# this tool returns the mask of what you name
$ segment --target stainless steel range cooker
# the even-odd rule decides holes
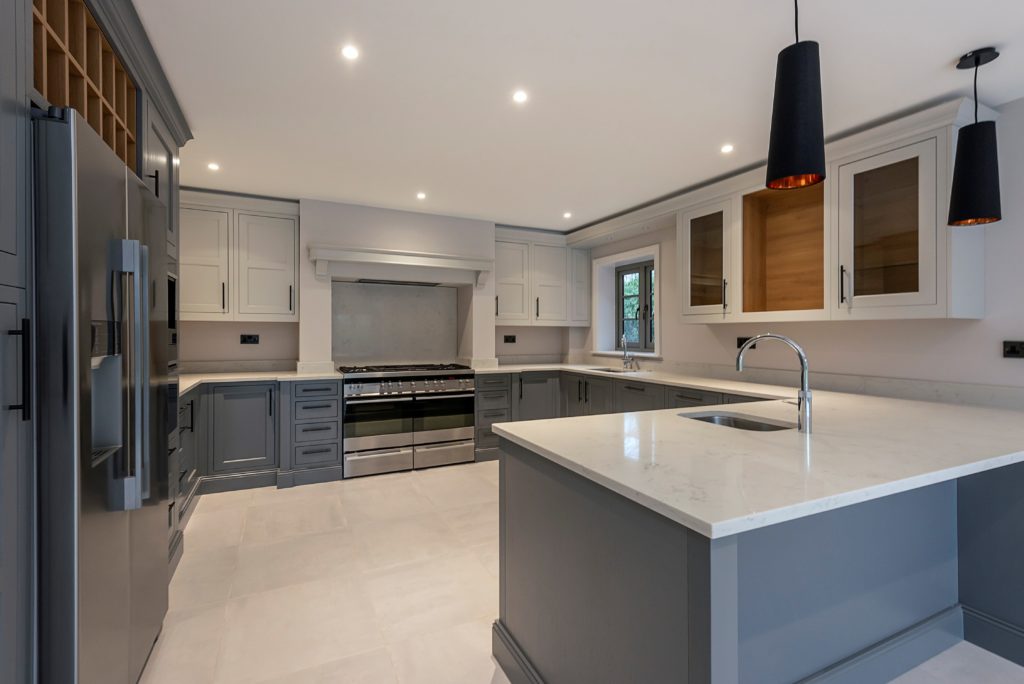
[[[352,477],[473,461],[474,457],[475,378],[471,368],[456,364],[431,364],[425,365],[342,366],[344,395],[343,431],[344,435],[344,477]]]

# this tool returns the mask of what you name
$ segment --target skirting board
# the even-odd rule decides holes
[[[1016,626],[965,605],[963,607],[965,640],[1024,667],[1024,630]]]
[[[797,684],[858,684],[889,681],[963,640],[964,624],[964,611],[957,604],[822,671],[802,680]],[[496,620],[492,629],[492,654],[512,684],[546,684],[501,621]]]
[[[343,480],[343,466],[335,466],[302,470],[280,471],[277,476],[277,488],[287,488],[299,485],[316,484],[339,480]]]
[[[197,489],[197,495],[226,492],[252,488],[276,486],[277,482],[277,470],[269,470],[251,473],[211,476],[206,476],[201,479]]]

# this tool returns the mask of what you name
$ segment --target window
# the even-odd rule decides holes
[[[616,349],[621,350],[624,335],[627,349],[649,352],[654,352],[655,336],[654,293],[655,289],[655,270],[653,261],[616,267]]]

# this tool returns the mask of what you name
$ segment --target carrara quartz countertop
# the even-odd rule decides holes
[[[710,538],[719,538],[1024,461],[1024,414],[1012,411],[881,398],[821,391],[814,393],[814,433],[806,436],[795,429],[770,432],[753,432],[691,420],[684,415],[713,411],[706,407],[496,424],[493,432]],[[793,401],[776,400],[727,405],[717,411],[795,423],[798,411]],[[721,389],[725,383],[706,379],[708,389]],[[734,391],[752,394],[746,385]]]
[[[271,382],[279,381],[284,382],[294,381],[337,380],[343,376],[339,373],[301,373],[294,371],[266,371],[260,372],[247,372],[201,373],[182,374],[178,376],[178,392],[180,396],[199,384],[208,383]]]

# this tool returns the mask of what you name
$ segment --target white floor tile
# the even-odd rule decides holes
[[[1024,668],[964,640],[894,680],[893,684],[1024,684]]]
[[[411,638],[389,647],[394,660],[400,684],[450,684],[455,682],[484,684],[508,682],[504,675],[491,657],[491,621],[478,621]]]

